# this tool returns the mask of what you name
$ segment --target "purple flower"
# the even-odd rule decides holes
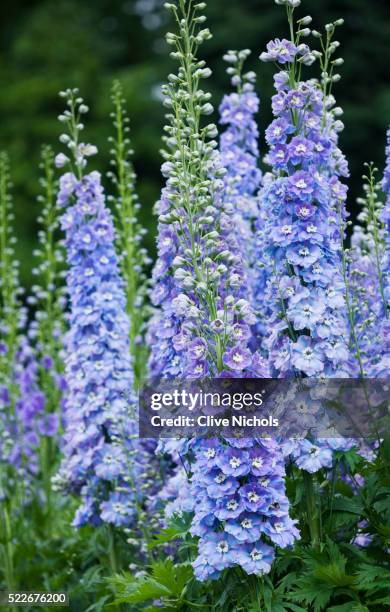
[[[242,451],[241,449],[227,448],[223,453],[219,453],[216,463],[223,473],[229,475],[237,477],[248,474],[250,468],[249,465],[249,457],[248,453]]]
[[[289,63],[293,61],[297,53],[297,47],[291,42],[285,39],[276,39],[267,43],[267,52],[263,52],[260,56],[261,60],[266,62],[271,61],[277,62],[281,64]]]
[[[110,493],[108,501],[101,502],[100,507],[100,513],[101,519],[105,522],[119,527],[128,525],[134,517],[134,508],[129,505],[128,493],[124,494],[116,492]]]
[[[321,373],[324,369],[324,364],[322,352],[313,342],[308,336],[300,336],[297,341],[292,344],[292,364],[299,370],[303,371],[306,375],[311,376]]]
[[[234,520],[228,520],[225,524],[225,531],[234,536],[234,538],[240,542],[247,543],[252,543],[259,540],[262,532],[261,525],[261,518],[258,514],[248,513],[242,513],[238,521]]]
[[[303,201],[309,200],[312,195],[314,191],[314,184],[313,180],[310,175],[305,171],[301,170],[296,172],[290,177],[289,182],[291,193]]]
[[[62,463],[56,479],[57,486],[80,496],[81,506],[74,523],[78,526],[105,521],[119,525],[130,524],[134,517],[134,491],[129,482],[129,474],[137,485],[144,477],[147,452],[135,438],[135,400],[132,393],[133,377],[129,341],[129,321],[126,314],[126,298],[114,246],[114,234],[112,217],[105,204],[99,173],[93,172],[79,180],[71,176],[63,177],[58,200],[67,209],[62,218],[68,262],[67,284],[70,300],[69,332],[66,339],[66,380],[68,389]],[[137,454],[137,465],[132,459]]]
[[[227,366],[233,370],[241,371],[250,366],[252,359],[251,352],[247,349],[243,349],[239,346],[235,346],[227,351],[224,356],[224,361]]]
[[[190,358],[196,361],[201,359],[205,356],[207,349],[207,345],[206,341],[202,338],[197,338],[188,344],[188,353]]]
[[[314,330],[316,325],[322,320],[326,307],[324,303],[323,304],[315,294],[313,297],[297,302],[287,310],[288,318],[293,322],[295,330],[302,330],[306,328],[310,330]]]
[[[293,454],[298,466],[308,472],[314,473],[323,468],[332,468],[332,451],[328,448],[313,444],[308,440],[303,440],[298,447],[297,451]]]
[[[264,490],[260,486],[253,482],[242,487],[239,492],[243,500],[243,502],[247,510],[254,512],[260,512],[268,505],[269,501],[264,495]]]
[[[246,573],[249,574],[262,575],[267,573],[271,570],[271,566],[275,557],[274,549],[260,541],[254,544],[249,544],[240,551],[238,558],[239,563]]]

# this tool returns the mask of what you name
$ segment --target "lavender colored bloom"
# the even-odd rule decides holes
[[[129,344],[129,322],[125,311],[126,302],[123,284],[119,274],[118,262],[113,243],[114,235],[112,217],[105,204],[99,173],[93,172],[78,181],[73,175],[65,174],[60,181],[59,205],[67,208],[62,217],[62,226],[66,234],[65,243],[69,268],[67,275],[67,285],[71,304],[70,329],[66,339],[66,378],[69,389],[66,406],[66,426],[63,449],[64,458],[55,484],[80,495],[81,503],[74,522],[75,527],[105,521],[121,526],[130,524],[134,516],[134,497],[140,493],[134,487],[144,470],[145,451],[136,440],[135,402],[132,390],[133,378]],[[138,459],[136,468],[133,459],[136,454]]]
[[[242,371],[251,365],[252,358],[251,352],[247,349],[243,349],[238,346],[231,348],[226,354],[225,352],[224,361],[227,366],[233,370]]]
[[[268,160],[273,164],[273,172],[263,191],[264,205],[269,211],[266,221],[264,250],[275,265],[265,284],[266,296],[269,305],[268,320],[273,329],[265,344],[272,366],[273,375],[290,375],[294,372],[312,376],[318,375],[333,376],[345,373],[349,368],[348,334],[345,307],[340,238],[340,225],[346,217],[344,206],[346,189],[339,179],[340,173],[347,171],[339,162],[341,154],[337,146],[337,135],[334,118],[331,112],[331,103],[323,99],[321,89],[312,81],[296,81],[293,87],[282,77],[275,82],[281,104],[274,104],[275,119],[267,131],[270,153]],[[281,176],[274,155],[280,141],[287,152]],[[296,115],[292,121],[292,109]],[[325,120],[321,120],[325,112]]]
[[[263,52],[259,58],[263,61],[273,61],[283,65],[283,64],[288,63],[293,61],[297,53],[297,48],[292,42],[285,39],[276,39],[267,43],[267,52]]]
[[[293,346],[292,353],[292,363],[294,367],[303,372],[309,376],[313,376],[322,372],[324,368],[323,357],[323,353],[312,341],[308,336],[301,336]]]
[[[239,565],[248,573],[262,574],[269,571],[274,555],[273,549],[264,542],[263,536],[272,534],[276,545],[291,545],[299,535],[294,523],[289,517],[289,503],[285,493],[285,473],[284,458],[277,444],[272,440],[261,440],[249,439],[238,445],[226,441],[198,440],[193,447],[196,455],[191,483],[191,491],[196,501],[194,505],[194,517],[191,530],[193,534],[200,536],[198,556],[194,564],[195,575],[199,580],[214,579],[218,577],[221,570]],[[224,551],[221,557],[217,552],[218,563],[215,559],[214,547],[223,541]],[[206,542],[210,542],[210,547],[205,546]]]
[[[129,503],[128,493],[110,492],[108,501],[101,502],[100,507],[100,517],[104,522],[118,526],[127,526],[134,518],[135,510]]]
[[[293,453],[297,466],[310,473],[314,473],[323,468],[332,468],[332,452],[329,448],[317,445],[312,443],[308,440],[304,440],[298,445],[297,450]]]
[[[262,575],[270,572],[273,561],[275,557],[275,553],[273,548],[261,542],[258,542],[254,544],[249,544],[242,548],[237,556],[237,560],[246,573],[249,574]]]
[[[222,454],[218,454],[218,457],[216,461],[216,465],[222,470],[224,474],[235,476],[235,477],[242,476],[248,473],[250,469],[249,462],[249,455],[245,452],[240,449],[229,448]]]

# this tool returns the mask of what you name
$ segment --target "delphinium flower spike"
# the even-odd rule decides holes
[[[376,178],[378,170],[372,163],[366,165],[366,172],[363,177],[364,183],[364,197],[358,199],[358,203],[363,207],[358,219],[363,225],[355,225],[351,240],[351,247],[347,252],[348,261],[347,296],[350,316],[351,344],[353,355],[357,365],[357,375],[361,374],[365,377],[375,377],[382,367],[377,365],[386,361],[386,338],[382,344],[382,328],[386,325],[387,313],[387,303],[385,295],[386,283],[385,279],[386,263],[385,234],[381,218],[385,209],[379,195],[381,187],[380,182]]]
[[[155,267],[153,297],[154,303],[162,310],[152,324],[152,333],[165,352],[165,359],[160,350],[151,355],[153,364],[159,355],[159,368],[152,366],[151,371],[174,375],[183,374],[190,376],[215,375],[225,370],[233,375],[259,367],[247,347],[248,339],[247,327],[254,322],[254,315],[248,300],[241,296],[244,279],[242,257],[232,227],[233,206],[224,200],[224,186],[223,177],[226,173],[216,149],[217,128],[214,124],[201,125],[201,117],[211,113],[210,95],[200,88],[201,79],[210,76],[210,70],[196,56],[199,45],[211,35],[206,28],[193,33],[191,28],[204,22],[204,16],[199,14],[204,4],[187,1],[169,5],[177,22],[180,34],[167,34],[168,43],[176,48],[171,56],[179,62],[178,74],[169,75],[169,84],[163,87],[165,105],[171,110],[167,116],[165,161],[162,170],[168,182],[158,205],[159,219],[159,258]],[[245,332],[238,334],[240,324]]]
[[[381,215],[381,220],[384,226],[385,248],[385,260],[383,270],[383,278],[384,296],[387,303],[387,317],[389,317],[390,287],[390,127],[387,132],[386,163],[384,175],[382,183],[382,189],[385,195],[385,203]]]
[[[18,261],[15,255],[15,239],[13,229],[12,201],[10,191],[10,176],[8,155],[1,151],[0,156],[0,543],[1,555],[4,560],[4,575],[7,587],[12,590],[16,586],[14,570],[14,552],[13,543],[14,519],[18,517],[21,509],[20,504],[16,502],[17,498],[24,502],[28,496],[30,482],[28,466],[26,470],[25,458],[29,456],[29,444],[25,445],[23,435],[23,423],[17,420],[16,403],[19,394],[17,378],[15,372],[18,353],[21,345],[21,330],[24,326],[26,313],[21,303],[21,288],[19,282]]]
[[[152,353],[152,363],[159,361],[162,376],[172,376],[173,354],[179,367],[175,372],[188,377],[212,376],[216,377],[265,376],[267,371],[264,361],[247,347],[255,318],[245,286],[244,261],[232,221],[235,211],[234,205],[225,194],[225,169],[216,148],[216,128],[212,125],[200,126],[201,115],[212,112],[209,95],[199,88],[199,79],[210,75],[209,69],[196,57],[199,44],[210,35],[208,30],[193,30],[193,26],[204,22],[205,17],[199,13],[205,4],[179,0],[178,4],[167,4],[177,21],[178,34],[168,34],[167,41],[176,48],[172,55],[179,63],[178,73],[169,76],[169,85],[164,88],[165,104],[172,110],[168,116],[166,162],[163,167],[167,182],[159,208],[160,274],[156,275],[154,293],[159,296],[160,311],[153,330],[156,338],[169,338],[164,354],[160,343],[156,354]],[[192,534],[199,536],[198,555],[194,563],[196,577],[201,580],[218,577],[223,569],[240,566],[248,573],[262,574],[269,571],[275,554],[273,547],[265,543],[265,533],[275,545],[289,546],[299,534],[288,514],[289,505],[285,493],[284,460],[275,444],[255,439],[225,440],[198,440],[191,445],[195,460],[189,467],[192,474],[187,497],[193,500]],[[180,512],[183,508],[181,499],[169,505],[169,513]]]
[[[224,197],[233,209],[232,223],[237,233],[237,240],[242,249],[243,269],[246,278],[245,285],[247,294],[256,285],[258,273],[257,245],[257,225],[259,214],[259,202],[258,193],[260,188],[262,175],[258,165],[259,152],[258,143],[259,135],[256,118],[259,108],[259,99],[254,88],[256,77],[254,72],[243,72],[244,64],[250,54],[249,50],[235,51],[231,50],[224,55],[224,59],[229,65],[227,71],[231,78],[231,82],[236,91],[225,95],[220,106],[220,124],[227,127],[221,135],[220,144],[221,162],[226,171],[224,178]],[[251,302],[257,311],[257,295],[251,295]]]
[[[269,251],[272,255],[275,275],[269,297],[273,305],[274,330],[269,343],[269,354],[274,374],[286,376],[296,373],[307,375],[341,376],[348,360],[348,335],[344,312],[344,293],[339,236],[339,213],[344,223],[346,188],[338,178],[348,174],[345,162],[337,146],[337,135],[342,126],[328,88],[336,76],[323,72],[322,84],[312,81],[300,81],[301,64],[312,63],[314,56],[307,45],[301,43],[302,27],[293,35],[293,40],[271,41],[261,59],[275,61],[284,68],[275,77],[276,94],[271,101],[275,118],[265,133],[270,149],[267,159],[273,170],[274,179],[264,193],[271,214],[268,226]],[[293,33],[293,18],[290,10],[289,17]]]
[[[68,385],[65,432],[63,450],[64,457],[59,474],[55,478],[56,485],[80,496],[81,503],[73,523],[76,527],[88,524],[96,525],[103,522],[124,528],[132,524],[136,515],[140,518],[140,484],[142,480],[144,452],[136,440],[136,406],[133,390],[133,377],[129,338],[130,331],[124,284],[120,276],[118,259],[115,251],[113,219],[105,203],[99,172],[84,173],[88,157],[97,152],[96,147],[79,142],[80,117],[87,109],[76,90],[68,90],[62,94],[67,102],[68,110],[60,117],[68,127],[68,133],[61,135],[60,140],[66,143],[71,153],[70,159],[62,154],[56,157],[57,165],[70,164],[75,172],[67,172],[61,177],[58,204],[64,210],[61,220],[61,226],[65,233],[65,245],[68,265],[67,282],[70,304],[69,329],[66,341],[66,380]]]
[[[35,250],[36,266],[32,271],[36,281],[31,290],[31,294],[27,299],[28,304],[34,307],[34,318],[29,325],[28,334],[29,341],[33,345],[37,372],[37,383],[45,398],[44,413],[41,418],[40,465],[46,495],[47,511],[50,504],[51,490],[51,479],[57,467],[56,458],[59,429],[66,385],[63,375],[63,338],[65,331],[65,315],[66,301],[63,284],[64,266],[64,255],[62,242],[59,238],[59,220],[60,212],[56,205],[58,183],[55,178],[54,152],[46,145],[42,150],[41,167],[42,173],[41,182],[42,192],[37,198],[42,207],[38,220],[40,227],[38,234],[39,248]]]
[[[138,218],[138,213],[140,209],[135,183],[136,178],[131,158],[134,153],[130,147],[129,130],[129,123],[121,83],[115,80],[112,89],[112,96],[113,110],[112,115],[115,133],[110,139],[112,146],[112,170],[109,174],[115,186],[116,194],[112,197],[116,213],[114,218],[117,230],[117,247],[122,275],[125,282],[125,287],[127,302],[127,310],[130,321],[130,345],[133,358],[136,386],[143,377],[147,357],[146,344],[142,342],[142,335],[148,312],[145,304],[146,290],[146,276],[145,272],[150,263],[146,250],[141,244],[146,231],[140,224]]]
[[[267,159],[274,175],[263,191],[264,204],[269,212],[267,228],[267,250],[272,263],[272,279],[268,282],[266,297],[272,311],[268,324],[272,332],[267,343],[270,363],[273,375],[283,377],[296,376],[347,377],[351,375],[348,324],[345,300],[345,270],[342,245],[347,215],[345,205],[347,189],[340,179],[348,176],[347,163],[338,146],[338,134],[344,127],[339,118],[342,112],[335,104],[331,86],[341,78],[335,71],[342,62],[342,58],[332,59],[340,43],[333,39],[336,28],[343,23],[341,19],[325,26],[325,36],[313,30],[313,35],[319,39],[322,51],[313,51],[301,40],[310,35],[310,15],[298,20],[296,30],[294,20],[294,6],[289,1],[281,3],[286,5],[291,38],[271,41],[261,56],[262,61],[275,61],[280,70],[274,77],[276,92],[272,100],[272,107],[275,118],[266,131],[266,138],[269,148]],[[307,472],[315,472],[321,467],[329,468],[332,464],[332,449],[345,450],[351,447],[352,440],[323,440],[312,446],[308,443],[296,445],[295,459]],[[313,64],[318,59],[321,69],[321,80],[301,80],[303,66]]]

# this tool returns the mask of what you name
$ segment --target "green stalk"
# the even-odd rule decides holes
[[[305,507],[308,526],[312,545],[316,548],[318,547],[321,541],[321,535],[318,506],[317,507],[316,498],[315,483],[313,475],[303,469],[303,480],[305,492]]]
[[[3,534],[4,540],[3,548],[4,566],[4,577],[7,590],[13,592],[17,587],[14,572],[14,553],[13,538],[11,518],[9,509],[7,506],[7,502],[3,501],[2,504],[3,526],[4,530]]]

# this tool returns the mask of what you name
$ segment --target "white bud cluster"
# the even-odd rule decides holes
[[[80,133],[85,127],[81,120],[81,116],[86,114],[90,110],[84,102],[83,98],[78,95],[79,91],[77,87],[59,92],[59,96],[65,99],[67,107],[58,117],[58,120],[66,126],[67,132],[62,133],[59,138],[60,142],[66,145],[70,152],[70,156],[60,152],[55,159],[55,165],[60,168],[72,163],[73,159],[80,176],[87,163],[87,158],[96,154],[97,150],[96,146],[89,144],[79,142],[80,137]]]

